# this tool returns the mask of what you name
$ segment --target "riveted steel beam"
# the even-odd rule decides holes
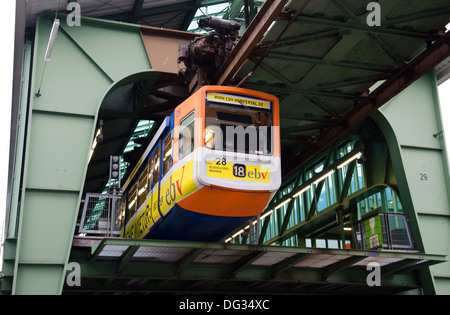
[[[382,84],[367,97],[359,102],[355,107],[344,116],[343,123],[338,124],[321,135],[311,144],[301,151],[296,154],[288,161],[283,166],[286,171],[283,176],[288,176],[311,159],[368,117],[380,107],[399,93],[450,55],[450,45],[449,32],[447,35],[433,44],[413,59],[405,66]]]
[[[359,250],[348,250],[232,244],[151,240],[117,239],[107,238],[99,242],[93,252],[98,254],[95,260],[89,260],[87,256],[81,256],[75,261],[80,264],[82,287],[65,287],[65,292],[76,293],[119,291],[128,292],[185,292],[206,292],[254,292],[287,293],[298,294],[308,289],[307,285],[320,286],[321,291],[332,292],[326,288],[330,285],[338,287],[349,285],[367,286],[365,281],[367,272],[364,267],[371,261],[389,261],[393,259],[406,262],[399,264],[392,263],[385,269],[388,273],[383,279],[384,288],[392,286],[402,290],[420,286],[416,276],[403,272],[407,267],[409,271],[412,261],[418,262],[415,267],[432,264],[439,264],[445,262],[445,256],[419,253],[395,252],[371,252]],[[122,263],[137,247],[149,255],[140,256],[138,260],[131,259],[127,264]],[[120,275],[116,273],[118,265],[122,267]],[[81,252],[86,252],[87,245],[78,245],[84,248]],[[159,253],[156,258],[153,252]],[[357,262],[362,266],[354,266]],[[317,267],[318,262],[322,267]]]
[[[273,1],[266,1],[266,2],[255,17],[239,41],[217,73],[216,77],[214,78],[213,83],[217,85],[226,85],[233,77],[246,61],[250,54],[259,42],[271,24],[277,17],[287,2],[287,0],[275,0]]]
[[[23,98],[28,99],[25,129],[21,136],[24,143],[21,154],[22,165],[15,170],[17,177],[22,179],[20,190],[14,194],[16,209],[10,210],[17,218],[17,231],[7,236],[17,238],[14,256],[8,266],[14,269],[11,285],[11,294],[61,294],[78,212],[86,176],[89,153],[95,133],[100,105],[106,94],[128,79],[133,83],[138,77],[155,78],[159,73],[152,71],[142,40],[139,26],[86,18],[82,19],[83,27],[70,27],[62,23],[55,41],[50,62],[43,60],[54,18],[54,14],[43,14],[37,19],[33,58],[28,60],[32,69],[32,74],[29,78],[30,94]],[[126,266],[126,256],[119,269]]]
[[[439,40],[443,35],[430,34],[422,32],[416,31],[412,31],[394,28],[369,27],[371,26],[345,21],[338,21],[334,19],[324,18],[313,16],[304,15],[300,15],[298,19],[299,22],[314,24],[320,24],[341,29],[347,29],[357,31],[361,31],[372,34],[378,34],[392,36],[399,36],[422,39],[433,40]]]

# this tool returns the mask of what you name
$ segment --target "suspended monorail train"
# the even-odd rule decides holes
[[[166,118],[149,144],[139,161],[122,187],[123,193],[121,204],[120,218],[122,227],[121,237],[216,242],[263,211],[281,184],[279,119],[279,102],[275,96],[257,91],[235,87],[219,86],[204,86],[176,107],[172,115]]]

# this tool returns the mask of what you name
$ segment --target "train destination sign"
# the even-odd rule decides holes
[[[216,101],[229,104],[238,105],[261,108],[270,109],[270,101],[265,100],[261,99],[249,98],[241,96],[235,96],[230,94],[216,93],[207,93],[207,100]]]

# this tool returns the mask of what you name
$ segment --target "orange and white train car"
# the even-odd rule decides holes
[[[262,212],[281,184],[279,117],[279,106],[278,99],[272,95],[242,88],[219,86],[205,86],[177,106],[171,116],[165,119],[136,166],[124,184],[120,218],[123,226],[122,237],[215,242]]]

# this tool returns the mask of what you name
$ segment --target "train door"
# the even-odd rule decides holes
[[[162,139],[162,153],[161,160],[162,164],[161,175],[161,180],[168,173],[171,168],[173,164],[172,151],[173,153],[172,142],[173,142],[172,138],[172,130],[170,130]]]
[[[149,162],[149,174],[148,178],[149,182],[149,192],[151,195],[150,199],[151,209],[151,217],[154,223],[163,217],[164,212],[162,208],[161,199],[163,197],[161,191],[162,179],[169,171],[172,165],[172,133],[169,131],[155,143],[155,145],[150,155]]]
[[[150,167],[149,176],[149,191],[151,195],[150,206],[151,204],[151,217],[153,222],[156,222],[161,215],[158,202],[159,198],[160,179],[161,167],[160,158],[161,140],[158,139],[156,144],[150,155],[149,162]]]
[[[161,141],[159,139],[155,145],[155,148],[153,149],[151,154],[149,163],[152,165],[151,168],[151,176],[149,176],[149,183],[150,189],[154,189],[154,187],[158,184],[160,177],[160,145]]]

